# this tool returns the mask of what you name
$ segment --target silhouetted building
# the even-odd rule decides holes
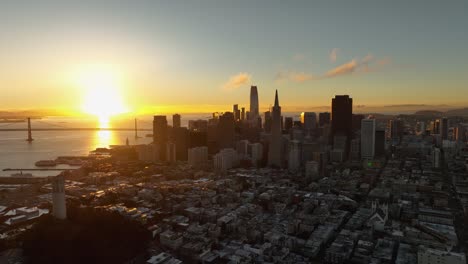
[[[332,100],[332,111],[331,115],[332,119],[331,136],[333,141],[336,136],[346,136],[346,148],[344,149],[345,157],[347,156],[347,152],[349,148],[349,144],[352,137],[352,103],[353,105],[352,99],[347,95],[337,95]]]
[[[375,133],[375,154],[377,157],[384,156],[385,154],[385,131],[383,130],[376,130]]]
[[[241,120],[245,120],[246,118],[245,107],[242,107],[241,110]]]
[[[353,114],[352,117],[352,131],[355,132],[361,130],[362,121],[365,117],[364,115],[360,114]]]
[[[264,128],[265,132],[270,133],[271,131],[271,121],[272,123],[271,113],[270,111],[266,111],[264,114]]]
[[[176,160],[186,161],[187,159],[187,150],[189,147],[189,132],[187,128],[183,127],[178,127],[180,128],[173,128],[173,140],[175,144],[176,152]]]
[[[394,119],[389,121],[389,134],[390,132],[389,138],[391,138],[394,142],[398,143],[400,142],[404,132],[404,128],[403,121],[399,119]]]
[[[174,114],[172,118],[173,126],[173,128],[180,128],[181,126],[181,115],[178,114]]]
[[[312,112],[302,112],[301,114],[301,118],[302,128],[308,132],[309,132],[316,129],[317,125],[317,118],[316,113]]]
[[[189,124],[189,130],[192,131],[205,131],[206,133],[208,125],[208,121],[207,120],[203,120],[199,119],[200,120],[189,120],[188,126]]]
[[[288,132],[292,129],[293,125],[293,118],[291,117],[285,117],[284,122],[284,130]]]
[[[159,161],[166,161],[166,145],[168,140],[167,125],[167,121],[166,116],[162,115],[155,115],[153,121],[153,142],[156,146],[158,150],[157,152],[158,156]]]
[[[278,93],[276,89],[275,97],[275,101],[274,105],[272,109],[272,115],[271,138],[269,146],[268,164],[271,166],[282,167],[281,156],[282,135],[281,126],[281,108],[279,104]]]
[[[238,104],[234,104],[233,107],[234,120],[237,121],[239,121],[241,117],[240,118],[241,113],[239,109]]]
[[[259,103],[257,86],[251,86],[250,95],[250,102],[249,121],[250,119],[252,125],[255,126],[259,125],[258,124],[259,110]]]
[[[189,131],[189,148],[199,147],[203,146],[207,146],[207,132],[205,131],[197,131],[193,130],[195,131]]]
[[[217,139],[218,147],[219,149],[230,148],[234,147],[235,133],[235,128],[234,117],[233,113],[229,112],[225,112],[224,114],[219,117],[219,120],[217,128]]]
[[[447,140],[448,138],[448,129],[449,131],[448,119],[444,117],[445,118],[440,119],[440,131],[441,139],[443,140]]]
[[[328,112],[321,112],[323,113],[319,113],[319,126],[322,127],[327,124],[330,124],[331,116],[332,115]]]

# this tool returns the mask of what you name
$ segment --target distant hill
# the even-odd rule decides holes
[[[444,112],[433,110],[422,110],[415,112],[414,115],[429,116],[440,116],[444,115]]]
[[[456,109],[450,110],[446,112],[445,113],[446,116],[468,116],[468,108],[463,108],[459,109]]]

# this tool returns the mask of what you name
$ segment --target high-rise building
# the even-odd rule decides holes
[[[268,164],[271,166],[282,167],[281,156],[282,135],[281,126],[281,108],[279,104],[278,93],[276,89],[275,97],[275,101],[274,105],[272,109],[272,117],[271,134],[271,138],[269,147]]]
[[[171,142],[167,142],[166,147],[166,158],[167,162],[174,163],[176,162],[176,147],[175,143]]]
[[[53,215],[56,219],[60,219],[62,220],[66,219],[66,208],[65,187],[65,181],[63,175],[59,175],[55,177],[54,178],[52,182],[52,188],[53,194],[52,192],[53,210]]]
[[[441,139],[443,140],[447,140],[448,138],[448,129],[449,131],[448,119],[444,117],[445,118],[440,119],[440,131]]]
[[[181,126],[181,115],[179,114],[174,114],[172,118],[173,126],[173,128],[180,128]]]
[[[359,131],[361,128],[361,122],[365,117],[364,115],[360,114],[353,114],[352,117],[352,128],[353,132]]]
[[[362,119],[361,122],[361,158],[364,159],[373,159],[375,155],[375,136],[376,124],[375,119]]]
[[[214,166],[215,170],[221,171],[225,171],[235,167],[239,165],[239,161],[237,153],[237,151],[231,148],[225,148],[227,149],[223,149],[213,157]]]
[[[385,130],[376,130],[375,133],[375,155],[378,157],[380,157],[385,155]]]
[[[332,115],[328,112],[321,112],[323,113],[319,113],[319,126],[322,127],[325,125],[330,124],[331,116]]]
[[[162,115],[155,115],[153,121],[153,142],[156,146],[158,150],[157,152],[158,156],[159,161],[166,161],[166,146],[168,138],[167,127],[167,121],[166,116]]]
[[[208,147],[204,146],[200,146],[202,147],[197,147],[189,149],[188,150],[188,164],[193,167],[197,167],[206,164],[208,160]]]
[[[331,115],[332,121],[331,134],[332,140],[337,136],[346,136],[346,148],[344,151],[346,157],[352,135],[352,110],[353,100],[347,95],[337,95],[332,100],[332,111]]]
[[[454,130],[454,139],[457,141],[461,142],[465,142],[466,140],[466,128],[464,126],[460,125],[458,125]]]
[[[251,159],[253,165],[258,166],[259,166],[260,161],[263,159],[263,145],[260,143],[254,143],[248,145],[248,152]]]
[[[246,119],[245,107],[242,107],[241,110],[241,119],[242,121]]]
[[[432,163],[434,168],[440,168],[441,166],[441,152],[440,148],[434,148],[432,152]]]
[[[234,147],[235,133],[235,126],[234,117],[233,113],[227,112],[224,113],[224,114],[219,117],[219,121],[217,127],[217,139],[218,147],[221,149],[226,148],[230,148]]]
[[[258,122],[259,112],[259,103],[257,86],[251,86],[250,95],[250,103],[249,120],[253,121],[252,122],[251,124],[254,126],[257,126]]]
[[[270,111],[266,111],[264,114],[264,128],[265,132],[269,133],[270,131],[271,133],[271,113]]]
[[[296,140],[292,140],[289,144],[288,166],[289,171],[293,172],[297,172],[299,170],[301,163],[301,149],[300,142]]]
[[[236,121],[236,122],[240,120],[240,116],[241,114],[239,109],[238,104],[234,104],[233,107],[234,120]]]
[[[400,142],[403,135],[404,131],[403,121],[400,119],[394,119],[389,121],[389,131],[390,135],[389,136],[392,140],[393,142],[398,144]]]
[[[293,128],[293,118],[291,117],[285,117],[284,120],[284,130],[288,132]]]
[[[302,128],[307,131],[310,131],[316,129],[317,125],[317,118],[316,113],[312,112],[302,112],[301,114],[301,118]]]

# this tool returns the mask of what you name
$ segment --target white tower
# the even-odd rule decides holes
[[[53,210],[53,215],[55,218],[63,220],[66,219],[66,206],[65,193],[64,178],[62,175],[58,175],[53,179],[52,184],[53,194],[52,192]]]

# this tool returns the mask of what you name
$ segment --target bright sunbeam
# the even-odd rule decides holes
[[[127,112],[127,109],[123,102],[120,92],[117,80],[117,76],[110,71],[101,69],[95,69],[81,76],[80,77],[80,86],[85,89],[84,101],[82,107],[84,112],[98,117],[100,127],[108,127],[110,117],[119,114]]]

